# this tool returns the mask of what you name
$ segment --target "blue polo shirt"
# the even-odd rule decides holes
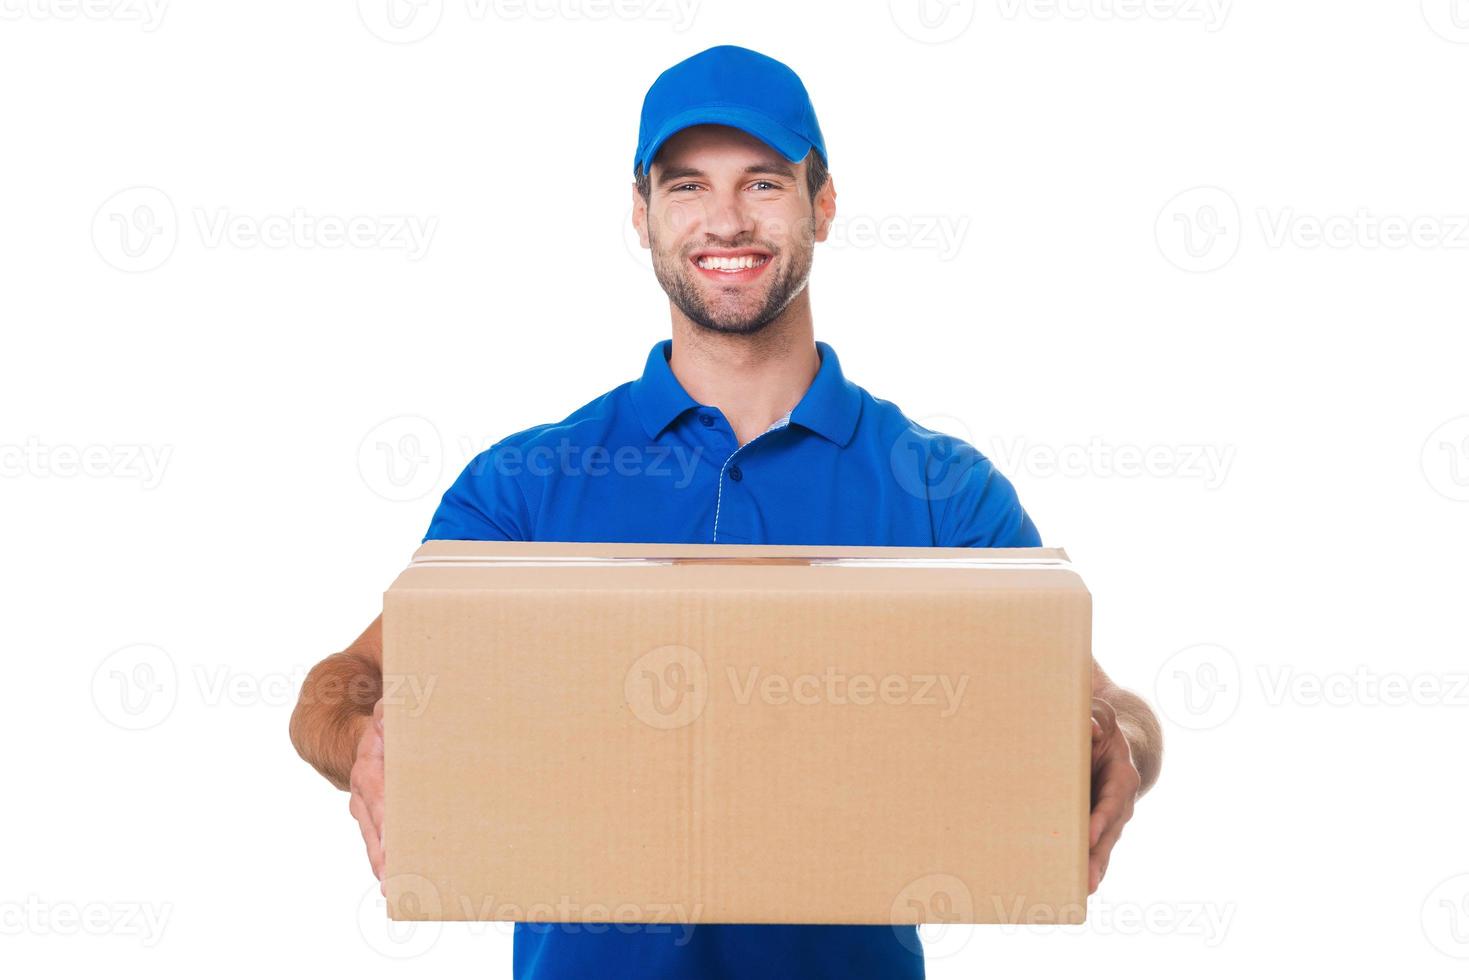
[[[652,346],[642,376],[598,396],[563,419],[512,433],[475,457],[444,495],[424,539],[989,547],[1039,547],[1040,537],[1007,479],[967,442],[916,424],[897,407],[845,379],[833,347],[819,340],[820,369],[806,392],[785,416],[742,446],[718,406],[700,404],[683,389],[669,366],[670,339]],[[518,923],[515,928],[514,975],[521,980],[597,977],[612,980],[767,978],[907,980],[925,975],[915,927],[726,925],[658,926]]]

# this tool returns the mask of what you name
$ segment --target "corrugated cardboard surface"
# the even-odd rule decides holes
[[[398,919],[755,923],[1078,922],[1085,918],[1089,796],[1090,596],[1060,550],[481,542],[429,542],[385,595],[384,640],[389,914]]]

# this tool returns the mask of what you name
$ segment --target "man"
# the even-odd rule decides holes
[[[832,346],[814,340],[808,281],[814,246],[829,234],[837,198],[816,116],[801,80],[784,64],[744,48],[720,45],[664,71],[646,95],[634,167],[633,220],[670,302],[672,338],[653,345],[641,376],[594,399],[558,423],[538,425],[506,437],[476,457],[443,497],[424,539],[463,539],[1003,547],[1039,547],[1041,539],[1007,479],[969,444],[916,425],[896,407],[846,380]],[[517,924],[514,975],[525,978],[922,978],[925,969],[913,926],[733,926],[584,928],[584,924]],[[384,874],[381,689],[381,624],[379,619],[347,650],[323,661],[307,677],[291,729],[298,751],[340,788],[348,789],[375,875]],[[1141,699],[1114,686],[1094,664],[1091,890],[1095,890],[1135,800],[1156,778],[1161,748],[1157,721]],[[601,449],[604,466],[553,464],[590,448]],[[314,693],[365,685],[368,696],[330,699]]]

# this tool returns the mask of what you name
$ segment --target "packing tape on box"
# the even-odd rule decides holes
[[[1043,569],[1070,568],[1071,562],[1061,559],[1004,558],[968,559],[790,556],[745,557],[628,556],[624,557],[606,556],[497,556],[417,556],[410,561],[409,567],[655,567],[673,565],[734,565],[811,566],[843,568],[908,568]]]

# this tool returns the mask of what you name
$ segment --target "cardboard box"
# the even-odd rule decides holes
[[[680,923],[1082,922],[1087,898],[1091,674],[1089,593],[1061,550],[615,544],[427,542],[384,596],[387,898],[393,919]]]

